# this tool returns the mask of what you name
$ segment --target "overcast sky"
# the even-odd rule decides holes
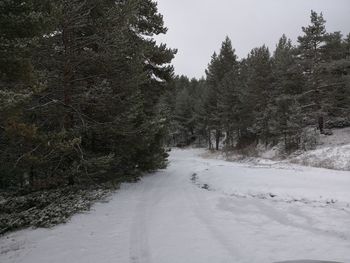
[[[350,31],[350,0],[157,0],[159,10],[164,16],[165,23],[169,30],[167,34],[159,37],[158,40],[165,43],[170,47],[178,49],[178,54],[173,62],[177,74],[183,74],[189,77],[200,77],[204,75],[204,71],[214,51],[218,51],[222,42],[227,34],[231,39],[237,55],[241,58],[246,56],[252,48],[267,44],[273,50],[278,40],[284,33],[296,43],[297,36],[302,34],[301,27],[309,24],[311,8],[318,12],[323,12],[328,32],[340,31],[346,36]]]

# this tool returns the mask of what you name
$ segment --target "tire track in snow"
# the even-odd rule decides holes
[[[139,183],[142,188],[138,197],[138,203],[135,208],[134,215],[132,220],[130,236],[130,243],[129,247],[130,251],[130,262],[135,263],[152,263],[153,261],[149,243],[149,232],[150,224],[152,220],[154,214],[153,212],[156,205],[163,197],[162,185],[164,185],[163,181],[168,179],[168,177],[161,173],[159,173],[150,177],[146,177]]]
[[[280,202],[278,206],[270,200],[265,200],[257,198],[240,198],[236,196],[229,197],[221,198],[219,208],[225,211],[233,213],[237,213],[238,210],[240,214],[241,213],[257,213],[269,219],[269,222],[275,222],[281,225],[288,227],[292,227],[300,230],[309,232],[316,235],[327,236],[337,238],[344,240],[348,240],[349,238],[346,234],[335,230],[329,229],[321,229],[316,227],[317,222],[312,218],[306,214],[298,207],[293,205],[293,203],[284,203]],[[240,202],[244,203],[243,207],[248,207],[250,206],[256,209],[254,212],[244,211],[240,209],[234,205],[234,198],[239,198]],[[308,206],[306,204],[304,208],[305,210]]]
[[[209,232],[213,238],[219,243],[223,250],[227,252],[234,262],[242,262],[241,259],[245,257],[241,253],[239,249],[239,244],[234,245],[230,239],[224,234],[220,228],[216,226],[217,222],[212,218],[211,214],[216,214],[212,211],[207,210],[211,208],[203,202],[202,194],[207,194],[204,192],[210,193],[206,191],[205,192],[198,188],[198,186],[191,184],[189,190],[188,188],[187,194],[191,199],[193,204],[192,208],[194,213],[197,218],[201,223]],[[234,241],[237,242],[237,240]]]
[[[142,183],[142,189],[141,193],[136,197],[139,199],[138,203],[135,208],[134,215],[132,220],[130,236],[130,242],[129,246],[130,252],[130,262],[135,263],[152,263],[151,256],[149,247],[148,236],[148,220],[150,220],[149,208],[150,208],[148,195],[150,194],[145,184],[148,182],[142,181],[140,184],[140,187]]]
[[[339,238],[343,240],[347,240],[349,238],[345,234],[335,230],[329,229],[326,230],[318,228],[314,226],[316,224],[311,220],[307,220],[305,223],[297,222],[288,216],[292,214],[299,217],[303,217],[303,214],[300,210],[299,214],[294,212],[295,213],[286,213],[274,207],[266,202],[260,201],[258,202],[252,202],[260,211],[264,215],[274,221],[282,225],[293,227],[299,229],[310,232],[317,235],[326,236],[337,238]]]

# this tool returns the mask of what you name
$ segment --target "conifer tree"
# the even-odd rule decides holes
[[[207,141],[210,149],[218,149],[220,140],[225,135],[226,147],[240,149],[261,141],[267,145],[284,142],[285,150],[289,152],[303,147],[305,136],[309,127],[318,125],[322,133],[325,125],[329,127],[343,127],[349,123],[348,118],[350,110],[350,83],[349,79],[350,35],[343,39],[341,32],[327,33],[325,27],[325,21],[322,14],[311,11],[311,22],[309,26],[302,28],[304,34],[298,38],[298,47],[293,46],[291,40],[284,35],[280,38],[272,58],[266,46],[255,48],[248,54],[247,58],[238,61],[229,37],[223,42],[219,54],[214,53],[206,71],[206,79],[201,85],[199,99],[190,100],[193,95],[188,80],[183,83],[178,82],[175,93],[178,97],[178,104],[177,111],[182,120],[178,122],[182,125],[191,124],[186,130],[192,134],[192,127],[196,136],[206,133]],[[327,116],[327,124],[323,121]]]
[[[333,119],[336,117],[339,119],[346,119],[349,111],[350,95],[350,91],[347,86],[350,67],[350,61],[348,56],[347,58],[346,41],[340,32],[336,32],[325,35],[325,43],[323,47],[323,55],[324,61],[320,66],[321,68],[323,84],[323,88],[327,90],[327,97],[326,95],[323,102],[326,119]]]
[[[211,137],[211,132],[214,131],[215,135],[215,147],[217,151],[219,148],[219,144],[222,133],[223,124],[220,118],[220,96],[223,97],[223,92],[228,92],[223,90],[223,88],[231,88],[226,86],[221,86],[222,82],[230,72],[234,71],[237,64],[237,57],[234,52],[231,41],[227,36],[225,40],[222,44],[219,55],[215,53],[213,54],[212,59],[206,71],[208,88],[205,109],[206,107],[208,119],[208,129],[209,137]]]
[[[304,35],[298,38],[301,63],[303,65],[307,83],[303,95],[304,97],[302,102],[305,115],[308,119],[307,123],[314,124],[319,123],[319,128],[322,132],[324,124],[325,106],[322,102],[327,95],[327,87],[323,86],[322,75],[322,70],[320,66],[323,60],[323,47],[326,35],[325,21],[322,14],[318,15],[315,11],[311,11],[311,25],[302,28]]]
[[[11,146],[9,150],[17,150],[16,154],[9,155],[7,150],[1,157],[1,161],[11,166],[11,174],[30,174],[33,187],[35,182],[54,183],[60,185],[103,180],[121,175],[156,169],[166,164],[166,155],[163,148],[166,129],[163,109],[158,100],[165,90],[166,84],[172,77],[173,68],[169,65],[176,51],[169,49],[164,45],[157,45],[152,36],[166,32],[162,17],[158,12],[156,3],[150,0],[144,1],[99,1],[61,0],[48,2],[38,1],[27,1],[23,13],[24,18],[17,21],[29,22],[32,16],[36,18],[37,3],[43,4],[42,9],[46,12],[33,27],[38,33],[25,29],[38,43],[29,53],[17,52],[18,61],[26,61],[26,54],[30,55],[29,72],[35,72],[35,92],[28,101],[25,110],[22,105],[21,122],[12,123],[3,129],[13,136],[8,139],[21,144],[19,148]],[[1,75],[1,84],[7,76]],[[31,92],[24,91],[26,96]]]
[[[30,155],[36,150],[35,141],[36,127],[30,123],[28,123],[23,119],[24,110],[31,98],[37,91],[41,89],[41,84],[38,79],[38,73],[33,66],[32,62],[33,54],[33,50],[37,44],[37,40],[45,32],[46,22],[46,10],[40,1],[31,0],[23,2],[12,0],[7,0],[0,3],[0,163],[2,164],[0,168],[0,186],[6,187],[9,184],[24,184],[23,172],[29,172],[31,168],[25,170],[16,168],[20,160],[26,162],[30,161]]]
[[[272,127],[271,126],[272,133],[275,138],[283,137],[286,150],[296,149],[298,146],[299,137],[302,129],[302,116],[300,111],[299,96],[303,90],[304,82],[303,71],[297,62],[297,54],[295,48],[293,47],[290,38],[289,40],[284,34],[280,39],[275,51],[272,59],[273,79],[274,79],[273,83],[274,87],[273,92],[274,101],[273,105],[274,109]]]
[[[253,49],[248,56],[246,62],[247,73],[246,85],[248,90],[247,92],[249,103],[250,103],[254,121],[250,128],[251,132],[266,143],[268,142],[268,138],[271,132],[269,129],[269,122],[271,118],[271,103],[273,91],[272,80],[273,82],[272,67],[269,49],[265,46]]]
[[[219,89],[220,92],[218,98],[219,115],[221,120],[223,130],[225,131],[226,137],[225,142],[227,150],[234,146],[234,138],[238,137],[239,131],[240,113],[241,105],[242,107],[240,98],[241,94],[239,83],[238,67],[227,74],[221,82]]]

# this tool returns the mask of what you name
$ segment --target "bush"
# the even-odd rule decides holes
[[[302,131],[300,139],[300,149],[307,151],[310,150],[314,150],[318,144],[318,143],[320,139],[320,134],[318,130],[314,128],[310,127],[309,127],[307,128],[306,128]]]
[[[346,118],[342,118],[338,117],[340,118],[334,118],[326,122],[325,127],[329,129],[338,128],[343,128],[350,127],[350,119]]]
[[[64,223],[75,213],[88,210],[94,202],[105,198],[113,189],[113,187],[99,186],[85,188],[74,186],[50,190],[40,191],[25,194],[15,193],[0,193],[0,234],[4,234],[6,232],[27,227],[51,227],[57,224]]]

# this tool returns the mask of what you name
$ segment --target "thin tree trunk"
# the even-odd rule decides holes
[[[210,128],[207,135],[208,139],[209,150],[212,150],[212,146],[211,135],[211,131]]]
[[[220,132],[217,128],[216,133],[216,150],[218,151],[219,150],[220,136]]]
[[[229,130],[226,131],[226,136],[225,145],[227,149],[231,147],[231,139],[230,135],[231,137]]]
[[[31,165],[29,177],[29,182],[30,188],[33,188],[34,187],[35,179],[34,167],[32,166]]]
[[[323,116],[319,116],[318,120],[318,124],[321,135],[322,134],[324,133],[324,120]]]
[[[67,130],[71,128],[72,128],[72,120],[73,118],[69,108],[68,108],[71,104],[71,89],[72,89],[71,85],[71,81],[73,76],[73,73],[70,50],[69,44],[70,46],[71,38],[70,33],[68,29],[64,29],[62,35],[65,54],[65,58],[63,72],[63,87],[64,105],[66,106],[66,110],[64,118],[64,126]]]
[[[69,25],[65,25],[63,30],[62,37],[64,48],[64,57],[63,80],[63,93],[64,104],[66,108],[65,110],[63,122],[64,127],[67,131],[73,128],[73,115],[71,111],[70,106],[72,103],[72,81],[73,77],[72,54],[70,46],[72,45],[72,32],[68,29]],[[71,172],[68,176],[68,185],[74,185],[75,181],[74,174]]]

